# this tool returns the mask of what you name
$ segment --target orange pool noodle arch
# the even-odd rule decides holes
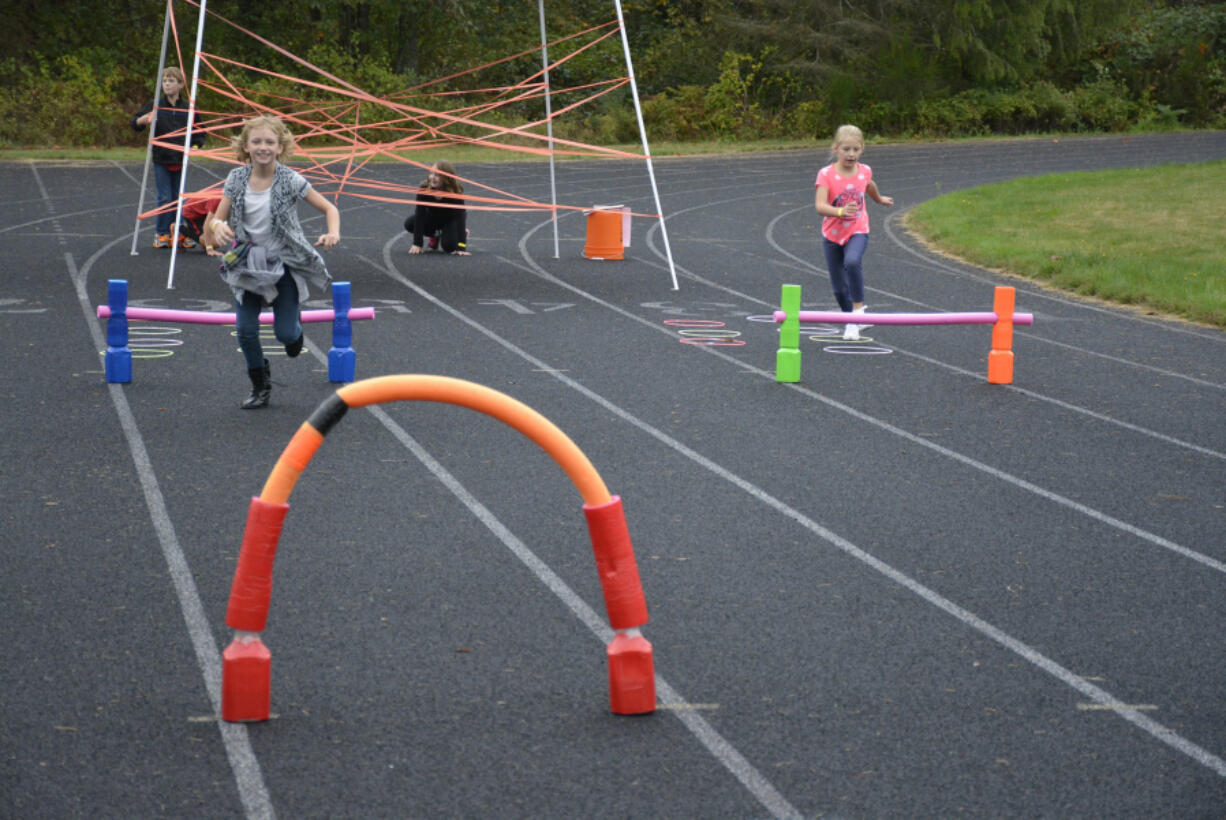
[[[456,378],[418,374],[404,374],[367,379],[346,385],[325,400],[291,438],[266,481],[260,496],[251,500],[243,542],[232,586],[226,624],[237,631],[234,640],[223,653],[222,718],[227,721],[263,721],[270,717],[271,655],[260,639],[271,601],[273,564],[281,529],[295,484],[326,436],[350,408],[401,400],[422,400],[460,405],[497,418],[535,442],[561,467],[581,494],[611,625],[616,633],[608,648],[611,710],[619,714],[643,714],[656,710],[652,647],[637,631],[647,620],[647,610],[620,499],[612,495],[586,456],[559,428],[532,408],[494,389]]]

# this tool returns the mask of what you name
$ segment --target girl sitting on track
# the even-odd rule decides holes
[[[842,125],[836,131],[831,149],[830,164],[822,168],[817,175],[815,205],[817,213],[822,216],[822,245],[835,297],[842,312],[865,313],[862,259],[868,243],[869,223],[865,200],[866,194],[879,204],[892,207],[894,199],[880,194],[870,167],[859,160],[864,148],[862,131],[854,125]],[[846,340],[859,340],[860,325],[847,323],[842,337]]]
[[[431,250],[440,248],[445,253],[464,256],[470,255],[467,249],[466,211],[464,207],[463,188],[455,174],[455,170],[450,162],[440,160],[433,165],[427,178],[419,187],[433,191],[440,191],[442,196],[424,191],[417,195],[414,213],[406,219],[404,225],[406,232],[413,234],[413,243],[409,251],[410,255],[422,253],[427,245]],[[445,207],[430,203],[445,203]]]
[[[236,319],[237,334],[252,386],[251,394],[241,405],[245,410],[266,407],[271,394],[271,368],[263,353],[259,336],[259,312],[266,303],[273,307],[275,338],[285,345],[286,355],[293,358],[302,351],[303,333],[300,321],[300,303],[308,297],[306,278],[322,289],[331,281],[323,259],[304,236],[297,214],[297,202],[303,199],[326,216],[327,229],[314,244],[328,250],[339,242],[339,211],[302,176],[279,162],[293,151],[293,135],[278,117],[258,116],[247,121],[232,144],[239,160],[245,163],[229,172],[211,227],[217,246],[230,249],[223,258],[222,277],[231,287],[237,304]]]

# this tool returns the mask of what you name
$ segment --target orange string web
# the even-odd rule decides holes
[[[342,195],[381,202],[412,204],[424,187],[389,182],[378,177],[371,161],[380,158],[429,170],[430,164],[412,159],[410,153],[446,145],[472,145],[544,157],[559,155],[608,158],[645,158],[645,155],[548,136],[540,131],[550,121],[629,84],[629,76],[560,89],[546,87],[544,66],[510,85],[462,89],[427,90],[470,77],[485,69],[541,52],[540,46],[379,98],[340,78],[210,10],[207,15],[231,27],[313,74],[317,79],[290,75],[201,50],[197,86],[235,103],[234,111],[197,111],[195,131],[221,138],[219,147],[190,148],[190,155],[238,165],[228,141],[255,114],[281,117],[295,134],[294,164],[317,190],[334,197]],[[456,179],[465,184],[465,207],[470,210],[511,211],[590,210],[590,206],[554,204],[530,199],[457,175]],[[547,44],[551,50],[566,42],[573,50],[548,64],[550,73],[576,56],[621,33],[616,19],[566,36]],[[489,122],[481,118],[508,105],[546,99],[569,101],[540,119],[514,126]],[[182,148],[185,134],[182,130],[157,136],[152,142],[163,147]],[[255,87],[262,79],[265,85],[299,90],[299,97]],[[181,66],[183,64],[172,3],[167,4]],[[142,218],[176,207],[173,203],[141,214]],[[183,0],[198,9],[197,0]],[[656,219],[660,214],[635,214]]]

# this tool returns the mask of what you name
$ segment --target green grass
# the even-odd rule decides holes
[[[906,226],[934,248],[975,264],[1031,279],[1058,290],[1226,328],[1226,196],[1226,160],[1202,164],[1168,165],[1150,169],[1081,172],[1022,179],[943,195],[919,205],[907,215]]]

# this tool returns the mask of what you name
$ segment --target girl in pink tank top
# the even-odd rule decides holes
[[[864,313],[865,309],[862,258],[867,246],[869,223],[865,200],[867,195],[880,205],[893,206],[894,198],[881,195],[872,176],[872,168],[859,161],[864,148],[862,131],[854,125],[842,125],[836,131],[831,150],[831,162],[819,171],[816,181],[815,209],[822,218],[822,245],[836,301],[844,312]],[[848,323],[842,337],[846,340],[859,340],[861,325]]]

